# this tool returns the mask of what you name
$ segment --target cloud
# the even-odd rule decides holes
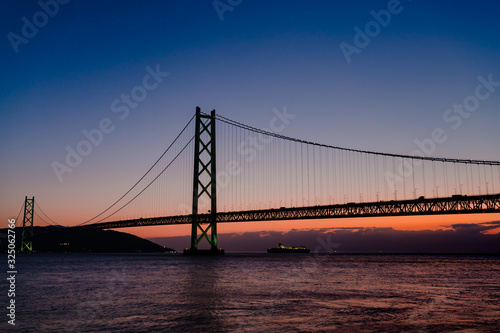
[[[484,232],[500,227],[500,221],[494,221],[485,223],[451,224],[443,229],[418,231],[396,230],[392,228],[364,227],[305,229],[293,229],[287,232],[269,231],[218,234],[218,244],[228,252],[265,252],[268,247],[275,247],[279,242],[288,245],[305,245],[313,251],[321,244],[321,240],[330,240],[341,245],[336,250],[343,252],[408,252],[431,253],[500,253],[500,233],[493,234]],[[152,241],[164,246],[172,247],[178,251],[190,246],[190,236],[173,237],[148,238]]]
[[[489,224],[496,225],[500,227],[500,221],[492,221],[488,222],[485,222],[480,224],[484,224],[488,225]]]
[[[466,232],[471,233],[473,232],[478,233],[482,233],[489,230],[493,230],[499,228],[500,228],[500,221],[492,221],[490,222],[481,223],[473,224],[475,223],[459,224],[452,224],[451,226],[455,231],[460,232]]]

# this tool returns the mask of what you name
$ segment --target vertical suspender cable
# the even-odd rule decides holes
[[[303,143],[300,143],[299,148],[300,146],[300,150],[301,168],[301,182],[302,200],[302,206],[305,206],[304,201],[304,168],[303,149]]]
[[[393,177],[394,181],[393,180],[394,188],[394,192],[395,200],[397,200],[397,193],[396,182],[396,178]],[[395,158],[396,157],[392,157],[393,171],[393,175],[396,175]]]
[[[344,187],[345,181],[344,160],[344,153],[343,151],[339,151],[340,159],[340,163],[341,167],[340,172],[341,192],[340,195],[341,195],[339,203],[341,202],[346,203],[344,197],[345,199],[345,185]]]
[[[375,179],[376,195],[376,200],[379,201],[379,194],[380,190],[379,185],[379,180],[378,165],[379,159],[378,161],[378,156],[374,155],[373,154],[374,164]]]
[[[414,195],[414,199],[417,199],[417,194],[415,180],[415,173],[414,160],[412,157],[411,161],[412,165],[411,163],[412,168],[411,169],[413,181],[413,187]]]
[[[490,166],[491,179],[492,187],[492,194],[495,194],[494,183],[493,171],[493,167],[491,163]]]
[[[372,155],[365,154],[365,167],[367,168],[366,177],[368,189],[367,188],[367,196],[366,201],[371,202],[369,201],[373,201],[368,195],[370,195],[370,197],[372,193],[371,184],[372,180],[371,173],[372,168],[371,167],[371,161],[370,157],[374,156]]]
[[[434,197],[437,197],[438,195],[436,181],[435,163],[434,159],[433,158],[432,163],[433,179],[433,189]]]
[[[466,193],[470,195],[473,194],[470,191],[470,183],[469,176],[470,172],[469,171],[470,164],[471,163],[467,162],[465,164],[465,178],[467,188]]]
[[[406,180],[405,170],[404,157],[402,157],[402,170],[403,176],[402,174],[403,180],[403,199],[406,200],[406,191],[405,178]]]
[[[426,193],[426,186],[425,169],[425,162],[426,161],[422,160],[422,167],[423,183],[423,195],[425,198],[427,194]]]
[[[445,183],[445,194],[447,198],[448,196],[448,189],[449,187],[448,182],[447,167],[447,163],[443,161],[442,164],[443,164],[443,168]]]
[[[384,185],[385,199],[386,200],[388,200],[389,196],[388,195],[388,187],[387,180],[384,176],[383,181]],[[387,157],[383,156],[382,158],[383,164],[383,173],[384,171],[387,176]]]
[[[312,148],[313,150],[313,181],[314,201],[314,205],[316,205],[317,196],[316,187],[316,147],[314,144]]]
[[[316,204],[321,204],[321,201],[324,194],[323,193],[323,189],[325,182],[326,184],[326,179],[323,178],[323,161],[321,148],[319,148],[319,203]]]
[[[307,196],[307,204],[309,207],[310,193],[310,170],[309,166],[310,162],[309,155],[309,146],[308,144],[306,145],[307,151],[307,157],[306,155],[307,163],[307,189],[308,187]]]
[[[475,164],[477,165],[478,173],[478,195],[482,194],[481,193],[481,179],[480,166],[479,164]]]
[[[472,189],[471,190],[472,195],[474,195],[474,186],[473,171],[473,165],[471,164],[470,168],[471,184]]]

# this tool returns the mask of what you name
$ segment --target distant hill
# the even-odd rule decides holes
[[[148,240],[127,233],[110,230],[90,230],[74,232],[70,230],[66,232],[60,231],[63,229],[52,227],[34,227],[35,239],[33,243],[35,252],[50,252],[63,253],[67,252],[76,253],[124,253],[147,252],[175,252],[175,250],[161,246]],[[7,229],[0,230],[0,244],[2,251],[6,252],[7,248]],[[16,228],[16,248],[20,251],[21,244],[22,228]]]

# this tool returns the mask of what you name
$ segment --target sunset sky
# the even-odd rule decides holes
[[[151,166],[193,115],[197,106],[258,128],[268,127],[274,109],[286,109],[297,116],[281,134],[330,145],[407,155],[418,148],[415,141],[429,138],[434,129],[441,128],[448,138],[436,145],[434,155],[442,157],[500,161],[500,74],[499,3],[495,1],[455,2],[409,1],[226,1],[69,1],[43,0],[39,3],[8,1],[0,14],[1,43],[0,82],[0,217],[3,221],[17,216],[25,196],[34,196],[45,213],[60,224],[75,225],[95,215],[115,201]],[[391,228],[399,230],[425,230],[448,229],[455,224],[500,221],[500,214],[485,215],[347,219],[343,220],[224,224],[219,227],[219,233],[274,231],[286,233],[292,229],[355,228]],[[101,140],[72,170],[59,177],[54,170],[54,162],[65,163],[67,145],[74,148],[86,137],[82,133],[96,128],[105,132]],[[147,238],[189,235],[189,225],[120,229]],[[478,94],[478,85],[488,96],[481,99],[474,111],[461,115],[446,111]],[[122,97],[146,91],[138,103],[127,104]]]

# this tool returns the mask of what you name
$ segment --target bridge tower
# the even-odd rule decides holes
[[[33,227],[34,205],[34,197],[30,200],[26,195],[25,199],[23,224],[22,233],[21,252],[27,252],[31,253],[33,250],[33,242],[32,244],[34,233]]]
[[[201,114],[201,109],[197,106],[196,111],[194,165],[192,212],[191,248],[185,250],[183,254],[205,255],[224,254],[224,249],[217,249],[217,228],[216,219],[217,215],[216,154],[216,125],[215,110],[211,111],[210,115]],[[211,205],[210,216],[210,222],[200,222],[198,218],[198,211],[200,198],[209,198]],[[205,250],[199,249],[198,246],[204,239],[209,243],[211,249]]]

